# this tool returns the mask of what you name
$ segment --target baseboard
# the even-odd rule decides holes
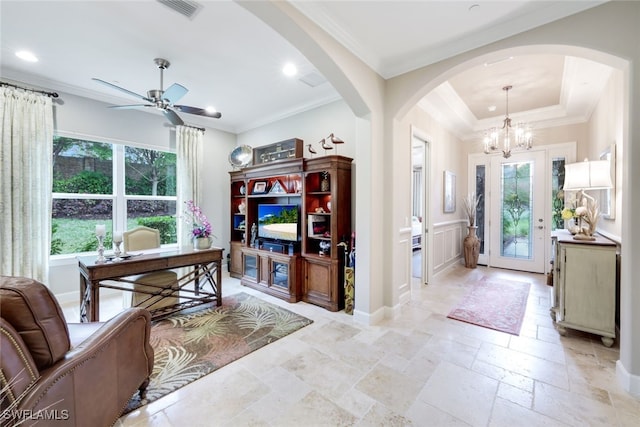
[[[634,375],[628,372],[619,359],[616,363],[616,375],[620,384],[625,391],[636,397],[640,397],[640,375]]]
[[[60,305],[65,305],[74,303],[79,304],[80,299],[80,295],[79,291],[72,291],[63,293],[55,294],[56,299]],[[106,297],[122,293],[122,290],[110,289],[104,289],[104,288],[100,290],[100,297]]]
[[[384,309],[383,307],[370,314],[354,309],[353,317],[355,322],[362,324],[369,325],[375,325],[381,322],[384,318]]]

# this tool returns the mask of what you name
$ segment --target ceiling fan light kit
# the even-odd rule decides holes
[[[525,149],[529,150],[532,146],[533,134],[531,127],[527,123],[519,122],[513,126],[512,121],[509,115],[508,102],[508,93],[513,87],[509,85],[502,88],[506,93],[506,110],[505,117],[501,128],[493,127],[485,130],[483,142],[485,155],[501,149],[504,158],[510,158],[512,148]],[[502,142],[502,146],[500,149],[500,142]]]
[[[111,106],[108,108],[121,109],[142,108],[154,107],[162,112],[169,122],[175,126],[184,125],[184,122],[175,111],[196,115],[214,118],[221,118],[222,114],[216,111],[208,111],[203,108],[174,104],[188,92],[187,88],[177,83],[172,84],[167,90],[163,90],[164,85],[163,80],[163,72],[171,65],[168,60],[161,58],[155,58],[154,62],[160,70],[160,89],[152,89],[148,91],[146,97],[121,87],[97,78],[93,78],[93,80],[147,102],[147,104],[140,104]]]

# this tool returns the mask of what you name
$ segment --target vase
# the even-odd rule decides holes
[[[480,247],[480,240],[476,234],[478,226],[468,226],[468,234],[465,238],[463,242],[465,265],[466,268],[476,268],[478,260]]]
[[[210,248],[212,243],[210,237],[194,237],[193,241],[194,249],[199,250],[205,249],[209,249]]]
[[[330,185],[329,176],[328,172],[322,172],[322,178],[320,184],[320,190],[324,192],[330,191]]]

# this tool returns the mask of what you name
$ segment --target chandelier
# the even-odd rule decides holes
[[[512,147],[522,149],[530,149],[532,145],[533,134],[530,126],[524,123],[520,122],[513,126],[511,118],[509,117],[508,102],[508,93],[513,87],[509,85],[502,88],[506,93],[506,114],[501,128],[494,127],[490,128],[485,131],[483,140],[484,146],[484,153],[488,154],[501,148],[504,158],[510,158]],[[500,143],[503,146],[500,148]]]

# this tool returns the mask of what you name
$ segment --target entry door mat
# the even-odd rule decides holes
[[[526,308],[530,287],[530,283],[513,281],[489,281],[478,281],[463,298],[456,308],[449,313],[447,317],[468,323],[508,333],[514,335],[519,335]]]
[[[221,306],[171,316],[152,325],[150,342],[155,351],[155,362],[145,400],[141,401],[136,392],[123,413],[127,413],[158,399],[248,354],[312,323],[312,320],[242,292],[223,298]]]

